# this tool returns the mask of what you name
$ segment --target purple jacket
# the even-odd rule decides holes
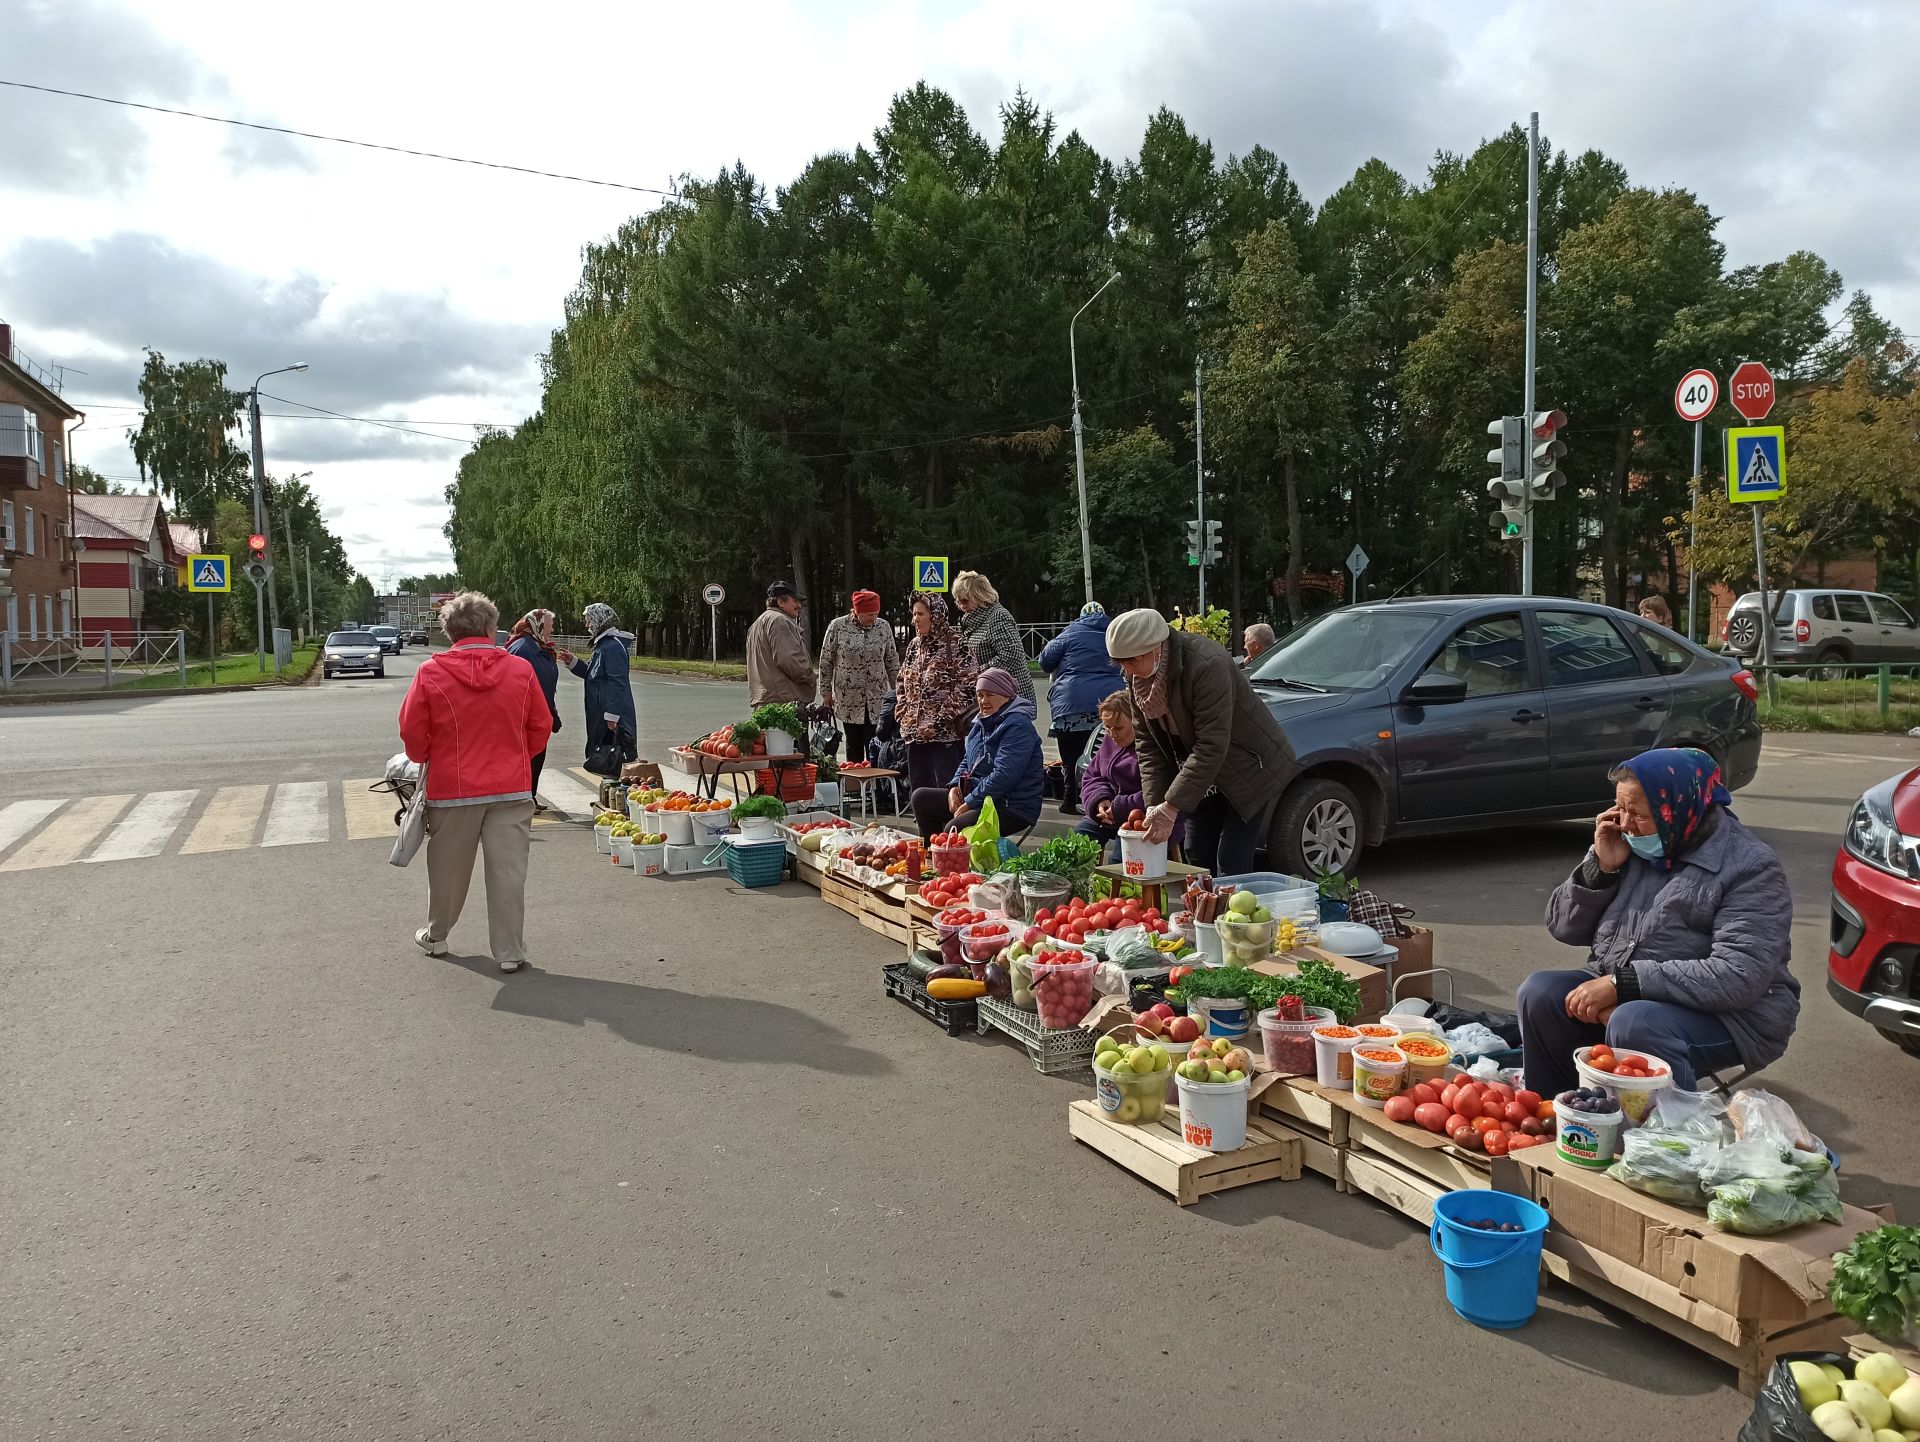
[[[1084,772],[1081,787],[1081,806],[1088,816],[1093,816],[1100,802],[1112,801],[1116,826],[1122,823],[1133,809],[1145,809],[1138,757],[1134,746],[1120,747],[1109,734],[1104,736]]]

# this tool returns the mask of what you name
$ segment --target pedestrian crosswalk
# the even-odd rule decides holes
[[[276,784],[236,784],[203,789],[172,789],[78,797],[33,798],[0,804],[0,873],[34,871],[80,863],[125,862],[171,854],[183,856],[328,843],[393,840],[399,799],[389,792],[372,790],[377,777],[336,781],[293,781]],[[598,780],[580,769],[553,768],[542,775],[539,797],[548,809],[536,818],[536,827],[591,819]]]

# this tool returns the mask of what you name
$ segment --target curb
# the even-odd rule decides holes
[[[274,682],[213,687],[153,688],[139,690],[111,689],[71,692],[14,694],[0,695],[0,707],[48,704],[73,704],[103,700],[185,696],[226,695],[263,691],[278,691],[296,689],[296,685]]]

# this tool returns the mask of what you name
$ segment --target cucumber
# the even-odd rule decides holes
[[[933,972],[945,964],[939,951],[916,950],[911,952],[908,963],[909,973],[913,980],[924,983]]]

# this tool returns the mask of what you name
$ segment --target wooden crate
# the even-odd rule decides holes
[[[1348,1115],[1312,1087],[1310,1078],[1284,1078],[1261,1093],[1258,1104],[1264,1124],[1301,1139],[1304,1166],[1331,1179],[1337,1188],[1343,1189],[1343,1154],[1348,1148]]]
[[[1433,1202],[1452,1189],[1399,1166],[1381,1156],[1349,1147],[1338,1152],[1342,1165],[1340,1181],[1342,1190],[1366,1195],[1428,1227],[1433,1223]]]
[[[832,906],[855,918],[862,926],[903,946],[909,945],[909,932],[904,905],[891,902],[868,888],[825,872],[820,879],[822,899]]]
[[[1203,1196],[1261,1181],[1298,1179],[1302,1170],[1302,1144],[1300,1138],[1258,1120],[1249,1120],[1247,1143],[1232,1153],[1216,1153],[1188,1145],[1181,1137],[1178,1106],[1170,1105],[1156,1124],[1139,1125],[1114,1122],[1093,1101],[1079,1100],[1069,1105],[1070,1134],[1174,1198],[1181,1205],[1192,1205]]]

